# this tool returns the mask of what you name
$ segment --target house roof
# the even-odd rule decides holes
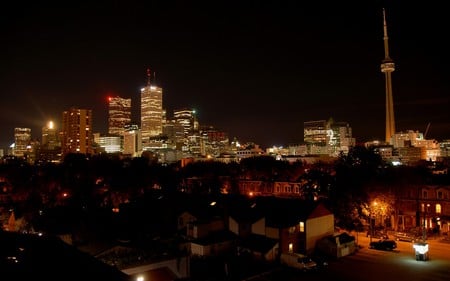
[[[296,224],[300,221],[305,221],[309,219],[331,214],[333,214],[325,208],[321,202],[304,200],[295,198],[296,199],[286,198],[270,198],[262,201],[260,204],[266,215],[266,225],[273,227],[283,228],[292,226]]]
[[[251,235],[247,237],[240,241],[239,246],[246,249],[265,254],[266,253],[270,250],[275,247],[279,240],[270,238],[262,235],[252,234]]]
[[[229,215],[238,222],[243,223],[253,223],[257,221],[265,216],[264,212],[262,208],[259,208],[259,206],[256,202],[252,201],[248,200],[250,201],[244,201],[246,202],[239,201],[229,207]]]
[[[83,252],[55,237],[41,236],[11,232],[0,232],[0,276],[13,276],[17,280],[25,280],[30,278],[42,280],[64,280],[68,281],[77,280],[94,280],[127,281],[132,280],[129,276],[118,269],[104,263],[92,256]]]
[[[350,235],[346,232],[341,232],[343,233],[340,233],[328,236],[323,239],[325,239],[329,240],[332,243],[336,243],[336,238],[339,239],[339,243],[342,244],[348,243],[354,241],[355,241],[355,237]]]
[[[237,237],[233,232],[226,230],[221,230],[219,231],[215,231],[204,237],[196,239],[193,242],[200,245],[208,245],[215,244],[228,241],[234,241]]]
[[[210,221],[219,217],[223,217],[223,210],[219,204],[220,203],[213,200],[214,199],[204,198],[194,198],[188,197],[188,199],[183,202],[181,206],[178,206],[179,210],[179,216],[186,212],[190,214],[200,221]]]

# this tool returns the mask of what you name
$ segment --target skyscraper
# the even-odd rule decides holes
[[[48,162],[53,162],[58,163],[61,159],[61,144],[59,134],[53,121],[49,121],[42,129],[42,140],[40,148],[37,157],[39,161]]]
[[[88,154],[92,153],[92,144],[93,140],[92,131],[92,110],[84,109],[71,108],[68,110],[63,112],[62,133],[62,154],[65,155],[69,153],[81,153]]]
[[[392,83],[391,74],[395,69],[395,65],[392,59],[390,58],[389,53],[388,39],[387,30],[387,25],[386,20],[385,11],[383,8],[383,24],[384,38],[383,36],[384,44],[384,48],[385,56],[381,64],[381,70],[385,75],[385,82],[386,104],[386,132],[385,139],[386,143],[390,143],[392,137],[395,133],[395,127],[394,110],[392,88]]]
[[[46,149],[53,149],[60,146],[60,143],[58,137],[58,133],[54,124],[53,121],[49,121],[46,126],[45,125],[42,129],[42,138],[41,147],[45,148]]]
[[[142,139],[143,143],[148,143],[150,138],[162,134],[163,112],[162,103],[162,88],[155,86],[150,84],[150,73],[148,70],[148,81],[147,86],[141,89],[141,131]]]
[[[116,135],[123,136],[125,130],[125,126],[131,124],[131,99],[122,98],[118,96],[114,97],[108,97],[108,133],[111,135]]]
[[[24,157],[26,154],[31,141],[31,129],[29,128],[15,128],[14,131],[14,141],[15,139],[14,146],[13,155],[17,157]]]
[[[141,132],[138,127],[137,125],[127,125],[125,130],[123,146],[123,154],[132,156],[133,157],[139,157],[142,152],[142,147]]]
[[[198,126],[197,121],[195,117],[195,110],[187,109],[181,109],[179,110],[174,110],[174,120],[183,127],[183,131],[185,136],[186,137],[191,134],[195,131],[198,130]]]

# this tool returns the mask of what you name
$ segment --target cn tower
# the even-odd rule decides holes
[[[394,110],[392,88],[392,81],[391,74],[395,69],[395,65],[392,59],[390,58],[389,53],[388,39],[387,30],[387,26],[386,19],[385,10],[383,7],[383,22],[384,38],[383,36],[384,44],[384,48],[385,56],[381,64],[381,70],[385,75],[385,81],[386,103],[386,132],[385,139],[386,143],[390,143],[392,137],[395,133],[395,127]]]

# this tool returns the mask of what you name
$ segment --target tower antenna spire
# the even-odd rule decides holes
[[[384,7],[383,9],[383,29],[384,35],[383,37],[384,43],[385,59],[390,59],[389,54],[388,39],[387,28],[386,15]]]
[[[150,87],[151,83],[151,73],[150,68],[147,68],[147,86]]]
[[[395,69],[395,65],[393,61],[389,55],[389,50],[387,30],[387,25],[385,9],[383,7],[383,36],[385,56],[381,64],[381,72],[385,74],[385,81],[386,103],[386,130],[385,139],[386,143],[391,143],[391,139],[395,132],[395,127],[394,110],[392,88],[392,81],[391,74]]]

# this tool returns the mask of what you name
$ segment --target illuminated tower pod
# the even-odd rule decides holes
[[[392,81],[391,74],[395,69],[395,65],[392,59],[390,58],[389,53],[388,39],[387,30],[387,25],[386,20],[385,11],[383,8],[383,22],[384,38],[383,36],[384,44],[385,57],[382,61],[381,66],[381,70],[385,75],[385,81],[386,103],[386,134],[385,139],[386,143],[390,143],[392,137],[395,133],[395,127],[394,110],[392,88]]]
[[[62,137],[62,154],[65,155],[69,153],[77,153],[92,154],[92,144],[93,140],[92,129],[92,110],[84,109],[71,108],[71,109],[63,112]]]
[[[113,135],[123,136],[125,131],[125,126],[131,124],[131,99],[122,98],[118,96],[114,97],[108,97],[108,129],[108,134]]]
[[[163,113],[162,102],[162,88],[150,85],[150,75],[148,74],[149,79],[147,86],[141,89],[141,131],[142,139],[143,143],[148,143],[150,138],[150,137],[157,136],[162,134]]]

